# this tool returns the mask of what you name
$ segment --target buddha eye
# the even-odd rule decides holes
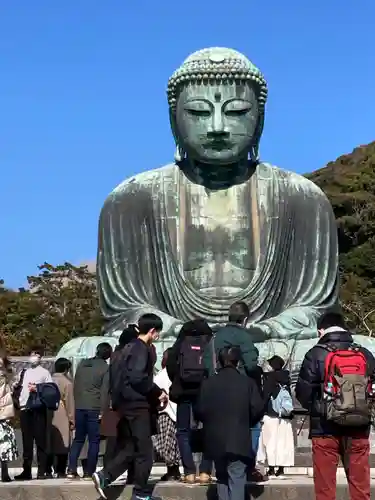
[[[230,116],[239,116],[244,115],[250,111],[252,107],[250,103],[249,102],[239,101],[231,101],[226,106],[224,111],[225,115]]]
[[[190,102],[184,106],[185,111],[192,116],[207,117],[211,115],[211,109],[210,107],[207,103],[203,102]]]

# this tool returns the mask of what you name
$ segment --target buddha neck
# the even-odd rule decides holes
[[[258,162],[254,162],[248,159],[231,164],[223,165],[215,165],[204,163],[186,158],[179,163],[178,164],[179,167],[191,182],[204,186],[205,188],[213,191],[227,189],[236,185],[242,184],[248,181],[255,171]]]

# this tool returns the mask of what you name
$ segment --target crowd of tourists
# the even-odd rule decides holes
[[[258,351],[252,340],[251,327],[246,327],[250,311],[244,302],[235,302],[230,309],[228,324],[214,331],[203,318],[184,323],[173,346],[163,353],[160,372],[155,373],[156,351],[154,344],[163,328],[162,320],[156,314],[146,314],[123,331],[115,350],[106,342],[98,345],[95,357],[81,361],[73,379],[70,360],[57,358],[52,376],[41,364],[43,352],[35,347],[30,354],[30,366],[16,378],[5,352],[0,353],[0,453],[2,482],[11,481],[7,465],[19,457],[12,420],[19,409],[23,446],[23,470],[14,480],[32,480],[34,442],[37,450],[38,479],[60,478],[92,480],[99,494],[105,499],[108,487],[127,472],[127,483],[133,485],[133,494],[136,500],[150,499],[148,483],[154,461],[163,461],[168,469],[161,481],[180,481],[190,484],[209,484],[216,479],[219,500],[243,500],[247,481],[261,483],[273,478],[284,478],[285,468],[294,465],[294,440],[292,422],[295,413],[287,361],[276,354],[260,367]],[[343,461],[352,500],[370,500],[369,436],[375,385],[375,359],[369,351],[355,344],[340,314],[331,312],[318,319],[319,341],[306,355],[301,367],[295,391],[296,398],[310,416],[315,491],[317,500],[333,500],[336,495],[336,474],[339,458]],[[101,442],[106,444],[102,469],[97,471]],[[201,458],[198,469],[194,459],[194,452],[199,452]],[[265,466],[265,475],[257,467],[258,463]],[[83,475],[78,475],[81,460]],[[87,451],[82,453],[87,441]]]

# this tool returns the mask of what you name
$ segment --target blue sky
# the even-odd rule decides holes
[[[269,86],[269,100],[261,149],[261,158],[284,168],[302,173],[314,170],[359,145],[375,140],[375,65],[373,31],[374,0],[256,1],[190,0],[186,2],[110,0],[106,1],[83,0],[67,1],[48,0],[18,1],[2,0],[0,10],[0,209],[1,217],[0,276],[12,287],[24,285],[26,275],[35,273],[37,265],[45,261],[57,264],[67,260],[76,263],[95,259],[98,215],[105,197],[122,180],[134,173],[158,167],[173,160],[174,147],[169,128],[165,90],[168,78],[190,52],[209,46],[228,46],[244,52],[265,73]]]

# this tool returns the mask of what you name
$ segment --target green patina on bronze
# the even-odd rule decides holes
[[[127,323],[135,322],[142,313],[155,312],[161,316],[165,325],[159,351],[172,343],[183,321],[197,317],[206,317],[212,325],[225,323],[230,304],[236,300],[246,300],[251,310],[250,323],[258,325],[263,333],[257,341],[263,359],[276,352],[298,363],[306,351],[316,340],[316,320],[319,315],[337,304],[338,290],[337,270],[338,266],[337,232],[333,213],[327,198],[315,184],[299,175],[259,161],[259,144],[264,122],[267,86],[263,75],[246,57],[234,50],[223,48],[210,48],[193,53],[172,76],[167,84],[171,127],[176,143],[175,163],[142,173],[124,181],[107,198],[100,216],[97,273],[101,308],[108,321],[107,335],[117,335]]]

